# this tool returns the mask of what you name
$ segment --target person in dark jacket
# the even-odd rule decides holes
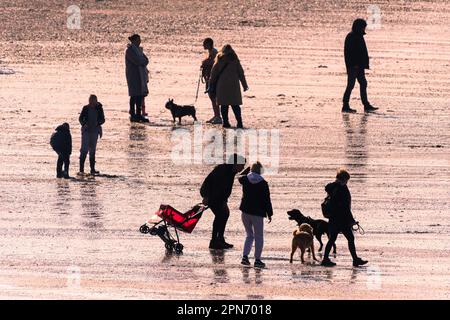
[[[72,137],[70,131],[70,127],[68,123],[64,123],[57,127],[51,137],[50,142],[53,149],[58,155],[57,166],[57,178],[63,178],[68,179],[70,178],[69,174],[70,156],[72,152]],[[64,172],[62,169],[64,163]]]
[[[241,202],[240,209],[242,212],[241,218],[246,232],[246,236],[241,264],[246,265],[251,265],[248,256],[252,248],[253,242],[255,242],[255,259],[254,266],[260,268],[264,268],[265,264],[261,261],[261,257],[264,241],[263,235],[264,229],[264,218],[268,218],[269,224],[272,220],[273,211],[270,197],[270,193],[268,184],[261,175],[263,167],[260,162],[256,162],[251,167],[250,173],[239,178],[239,182],[242,184],[243,190],[243,197]]]
[[[361,19],[357,19],[353,22],[352,31],[346,36],[344,50],[345,61],[347,72],[347,86],[343,98],[343,103],[342,112],[356,113],[356,110],[350,108],[349,102],[351,93],[354,87],[357,78],[360,86],[360,96],[366,112],[370,112],[379,109],[372,106],[369,102],[367,96],[367,81],[365,75],[365,69],[369,69],[369,59],[368,52],[364,38],[366,28],[367,24],[365,20]]]
[[[98,102],[97,96],[91,95],[89,98],[89,104],[83,107],[82,111],[79,117],[79,121],[82,127],[81,132],[80,166],[79,173],[80,175],[84,174],[84,166],[87,155],[89,152],[90,172],[92,175],[99,174],[99,171],[96,171],[95,166],[95,156],[98,137],[102,137],[102,126],[105,122],[105,118],[102,104]]]
[[[203,198],[203,204],[208,205],[215,216],[213,223],[212,236],[209,247],[211,249],[229,249],[233,247],[233,245],[226,242],[224,235],[227,221],[229,217],[229,209],[227,203],[228,199],[231,194],[235,176],[244,169],[246,161],[244,157],[235,154],[230,157],[227,163],[216,166],[210,174],[206,178],[201,186],[200,193]]]
[[[342,169],[338,171],[335,182],[329,184],[325,187],[325,191],[330,195],[333,206],[333,214],[329,219],[329,239],[325,249],[322,265],[325,266],[335,266],[336,264],[329,259],[329,254],[333,245],[337,238],[338,234],[342,232],[348,242],[348,247],[353,259],[353,265],[358,266],[365,265],[368,261],[363,260],[357,256],[352,226],[356,223],[351,211],[351,195],[347,185],[351,175],[346,171]]]
[[[203,47],[208,53],[207,57],[203,60],[201,65],[202,77],[206,85],[206,91],[208,94],[212,104],[214,115],[211,119],[207,121],[207,123],[216,124],[222,124],[222,120],[221,118],[219,106],[217,105],[215,92],[208,92],[208,85],[211,74],[211,71],[214,64],[215,59],[218,53],[217,49],[214,46],[214,41],[210,38],[206,38],[203,42]]]
[[[138,34],[134,34],[128,38],[130,42],[127,47],[125,54],[126,76],[130,101],[130,108],[129,110],[131,122],[149,122],[142,113],[142,107],[144,99],[149,93],[147,84],[149,79],[148,71],[147,67],[149,63],[148,57],[144,54],[143,49],[140,45],[142,40]]]

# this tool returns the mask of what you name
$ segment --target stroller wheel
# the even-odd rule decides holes
[[[180,243],[176,243],[175,246],[175,251],[177,254],[181,254],[183,250],[184,246]]]
[[[149,229],[150,234],[153,236],[157,235],[158,234],[158,230],[154,227],[150,228],[152,229]]]
[[[171,243],[167,243],[166,242],[165,247],[168,251],[172,251],[173,249],[173,245]]]
[[[139,230],[140,230],[141,233],[146,234],[149,232],[149,228],[148,226],[144,224],[144,225],[141,226]]]

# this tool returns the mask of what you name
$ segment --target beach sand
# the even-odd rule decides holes
[[[127,1],[82,1],[80,30],[66,29],[68,1],[42,0],[34,2],[5,0],[0,4],[0,46],[0,127],[0,298],[71,299],[440,299],[450,299],[450,75],[450,3],[446,1],[379,1],[382,28],[368,31],[366,37],[372,69],[367,72],[369,100],[381,109],[376,114],[362,114],[357,85],[350,103],[359,113],[342,116],[340,109],[346,78],[341,46],[354,18],[367,16],[368,1],[245,1],[210,2],[202,1],[133,1],[133,6],[126,5]],[[200,201],[199,188],[213,164],[175,165],[172,160],[174,126],[164,104],[170,96],[183,105],[194,102],[200,62],[204,54],[200,42],[211,35],[219,46],[231,42],[241,60],[251,89],[244,94],[243,124],[250,129],[279,129],[280,138],[279,173],[266,176],[271,188],[274,216],[272,224],[266,224],[264,256],[268,269],[241,268],[240,260],[244,234],[238,207],[242,192],[237,182],[229,202],[231,213],[226,235],[235,248],[224,253],[208,251],[212,214],[207,210],[192,234],[180,234],[185,248],[183,256],[167,255],[160,239],[139,233],[138,229],[163,202],[183,211]],[[349,186],[353,197],[353,212],[367,233],[355,237],[360,256],[370,261],[367,267],[354,269],[343,235],[338,238],[337,268],[328,269],[310,261],[302,265],[297,254],[294,264],[289,264],[290,242],[295,223],[287,219],[286,211],[295,208],[315,218],[321,218],[320,203],[325,196],[324,185],[333,180],[337,167],[347,167],[352,176]],[[56,156],[48,144],[53,128],[66,121],[70,123],[74,142],[70,174],[77,173],[80,142],[78,114],[92,92],[97,94],[105,109],[106,121],[97,152],[97,169],[110,176],[72,181],[55,179]],[[150,94],[146,102],[151,125],[130,124],[123,55],[128,35],[139,32],[150,59]],[[198,118],[204,122],[213,115],[207,96],[201,93],[196,105]],[[184,118],[182,128],[193,134],[192,119]]]

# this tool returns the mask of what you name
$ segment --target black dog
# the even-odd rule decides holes
[[[197,121],[195,107],[190,105],[186,106],[184,106],[178,105],[173,102],[173,99],[169,99],[169,101],[165,104],[165,108],[169,109],[171,112],[173,117],[173,121],[175,122],[177,117],[179,120],[179,124],[181,124],[181,118],[188,115],[192,116],[194,119],[194,121]]]
[[[289,216],[289,220],[293,220],[297,222],[298,226],[304,223],[310,224],[313,229],[313,233],[316,238],[320,244],[319,253],[322,249],[323,245],[321,238],[324,233],[329,237],[329,228],[328,223],[324,220],[318,219],[316,220],[310,217],[305,217],[298,209],[294,209],[287,212]],[[336,254],[336,246],[334,243],[333,248],[333,253]]]

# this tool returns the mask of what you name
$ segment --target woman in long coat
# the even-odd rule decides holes
[[[147,122],[142,113],[142,106],[144,97],[148,95],[148,89],[147,85],[148,79],[148,75],[147,66],[149,62],[148,58],[143,52],[142,48],[140,47],[141,39],[139,35],[135,34],[128,38],[130,42],[127,47],[125,54],[126,75],[130,100],[130,121],[143,121]]]
[[[240,84],[242,84],[244,91],[248,91],[248,87],[242,66],[237,55],[230,45],[225,45],[217,56],[213,67],[211,73],[209,89],[216,92],[217,102],[221,107],[221,111],[223,122],[223,128],[229,128],[230,126],[228,115],[229,106],[231,105],[237,121],[237,128],[243,128],[241,112],[242,98]]]

